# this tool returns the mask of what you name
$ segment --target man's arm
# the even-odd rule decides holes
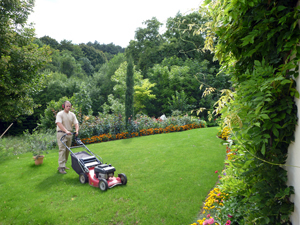
[[[58,122],[56,123],[59,128],[64,132],[69,135],[72,134],[72,133],[65,128],[62,123]]]
[[[79,128],[79,127],[78,123],[75,124],[76,136],[78,136]]]

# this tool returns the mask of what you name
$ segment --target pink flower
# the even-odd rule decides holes
[[[217,196],[220,196],[221,193],[218,193]]]
[[[215,223],[214,222],[214,218],[211,218],[203,222],[203,225],[207,225]]]
[[[232,218],[232,216],[228,214],[228,217],[231,218]]]
[[[210,216],[210,214],[208,214],[207,217],[208,219]]]
[[[215,173],[219,173],[218,172],[216,169]]]
[[[230,222],[232,221],[228,220],[225,225],[230,225],[232,223]]]

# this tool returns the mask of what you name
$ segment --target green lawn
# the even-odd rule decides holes
[[[0,162],[0,224],[177,224],[189,224],[195,221],[207,194],[217,181],[218,177],[215,171],[221,171],[224,165],[225,149],[215,135],[219,129],[215,128],[205,128],[173,133],[147,136],[88,145],[89,149],[102,157],[104,161],[113,165],[116,169],[116,173],[125,173],[128,180],[127,186],[118,186],[103,192],[99,189],[79,182],[77,173],[71,169],[64,175],[57,173],[57,164],[58,154],[56,150],[47,154],[41,166],[35,166],[32,155],[28,153],[8,158],[2,158]],[[67,166],[71,168],[70,159]]]

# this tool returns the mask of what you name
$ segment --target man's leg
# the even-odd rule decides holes
[[[61,141],[61,139],[60,141],[61,137],[66,133],[61,132],[57,132],[57,141],[59,149],[59,153],[58,164],[59,165],[58,169],[60,173],[64,174],[66,173],[65,171],[66,155],[65,157],[66,153],[66,149],[67,150],[65,146]],[[66,138],[65,138],[63,140],[66,144]]]
[[[66,144],[69,148],[70,146],[71,148],[72,140],[73,135],[67,135],[66,138]],[[69,151],[66,147],[65,154],[65,163],[66,165],[69,155]],[[67,168],[65,165],[65,169],[68,169],[70,168]]]

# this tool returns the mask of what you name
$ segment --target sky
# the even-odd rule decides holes
[[[162,23],[166,24],[167,19],[171,17],[175,17],[178,12],[182,13],[183,15],[196,9],[202,4],[202,0],[121,0],[35,0],[34,12],[29,15],[28,22],[34,22],[35,33],[38,38],[42,37],[46,35],[57,40],[59,42],[65,39],[75,44],[85,43],[97,41],[101,44],[108,44],[112,43],[125,48],[134,37],[136,29],[140,27],[144,27],[142,23],[147,20],[156,17]],[[164,26],[161,30],[163,33]]]

